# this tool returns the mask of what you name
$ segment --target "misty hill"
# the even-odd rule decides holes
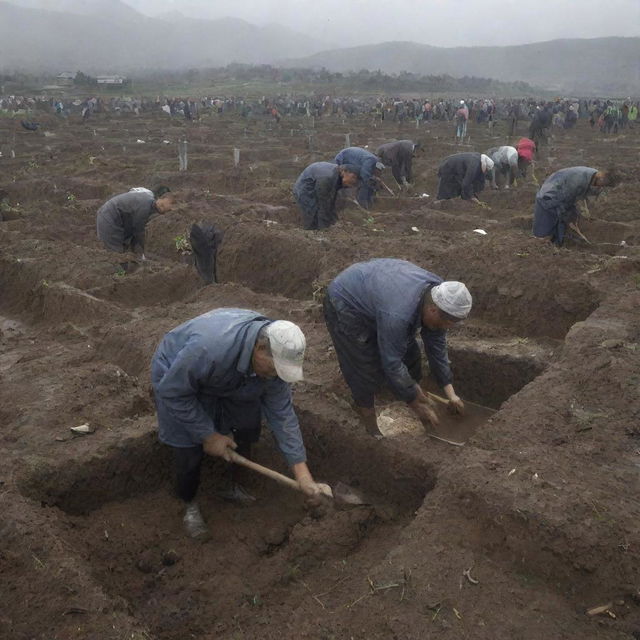
[[[287,61],[287,66],[296,67],[324,68],[335,72],[356,71],[362,69],[378,69],[386,73],[398,73],[405,71],[426,75],[447,74],[456,77],[471,76],[490,77],[503,81],[521,81],[565,93],[640,94],[640,38],[611,38],[557,40],[517,46],[493,47],[466,47],[444,48],[408,42],[394,42],[325,51],[306,57]]]
[[[0,0],[0,68],[4,70],[45,71],[81,70],[93,73],[119,73],[147,69],[177,69],[218,66],[239,62],[256,64],[273,62],[278,59],[305,56],[320,50],[326,45],[288,29],[274,25],[258,27],[240,19],[196,20],[173,14],[169,19],[146,17],[119,0],[66,0],[67,12],[49,11],[38,8],[45,0],[30,0],[34,8],[23,8]]]

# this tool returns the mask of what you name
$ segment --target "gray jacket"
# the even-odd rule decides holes
[[[146,191],[132,191],[115,196],[102,205],[97,213],[97,236],[109,250],[121,253],[127,250],[133,250],[137,247],[144,251],[146,225],[151,215],[156,211],[153,193]]]
[[[216,399],[230,398],[242,401],[260,401],[263,415],[289,465],[306,461],[306,455],[298,420],[293,408],[290,385],[278,378],[266,379],[257,377],[251,367],[252,354],[260,330],[273,321],[256,312],[242,309],[222,308],[211,311],[186,322],[165,335],[153,356],[151,374],[156,400],[160,441],[175,447],[189,447],[198,445],[217,430],[214,422]]]
[[[536,196],[536,200],[544,209],[562,211],[572,211],[575,207],[577,201],[585,198],[589,195],[597,195],[601,190],[590,186],[597,169],[581,166],[560,169],[548,177],[539,190]]]
[[[407,403],[415,399],[415,383],[403,361],[410,340],[414,339],[416,332],[420,330],[431,371],[440,385],[444,386],[452,381],[447,349],[445,330],[431,330],[422,326],[421,314],[424,295],[429,289],[442,282],[441,278],[407,261],[394,259],[376,259],[352,265],[337,276],[328,287],[328,293],[331,297],[344,301],[360,319],[363,331],[371,335],[377,342],[381,362],[387,381],[396,395]]]

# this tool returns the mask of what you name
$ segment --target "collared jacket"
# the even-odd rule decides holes
[[[325,228],[337,221],[336,210],[336,199],[338,190],[343,187],[338,165],[328,162],[316,162],[305,168],[296,181],[293,188],[294,195],[303,212],[304,224],[305,228]]]
[[[339,165],[349,164],[354,165],[360,169],[360,179],[363,186],[372,186],[376,163],[380,161],[378,157],[366,149],[359,147],[350,147],[342,150],[335,156],[335,163]]]
[[[415,382],[403,361],[409,342],[415,339],[416,331],[420,331],[431,371],[441,387],[451,383],[452,377],[448,356],[445,330],[432,330],[422,326],[422,304],[426,292],[442,282],[441,278],[407,261],[394,259],[375,259],[352,265],[338,275],[328,287],[328,295],[345,303],[360,320],[363,331],[375,336],[385,377],[397,397],[406,402],[412,402],[415,398]]]
[[[158,414],[159,437],[162,442],[175,447],[189,447],[198,445],[217,430],[214,419],[216,400],[227,398],[243,402],[259,400],[263,415],[289,465],[305,461],[306,455],[298,420],[292,404],[290,385],[279,378],[261,379],[252,372],[251,361],[254,347],[261,329],[273,321],[253,311],[230,308],[222,308],[211,311],[186,322],[165,335],[153,356],[151,373]]]
[[[115,196],[102,205],[97,213],[97,235],[108,250],[121,253],[128,249],[133,250],[138,247],[144,252],[145,236],[145,229],[151,215],[156,211],[154,194],[145,188],[143,191],[132,191]]]
[[[391,166],[394,177],[398,183],[402,183],[402,177],[411,183],[412,178],[412,161],[416,144],[410,140],[400,140],[381,145],[376,151],[377,155],[386,166]]]
[[[476,152],[464,152],[447,156],[442,162],[438,171],[439,181],[437,199],[448,199],[460,196],[462,199],[469,200],[478,195],[485,187],[485,175],[482,170],[481,154]]]
[[[585,198],[589,195],[597,195],[600,190],[591,186],[592,177],[597,173],[597,169],[581,166],[560,169],[547,178],[536,195],[536,202],[545,209],[556,211],[561,221],[574,212],[577,201]]]

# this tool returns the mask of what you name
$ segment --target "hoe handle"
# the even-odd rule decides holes
[[[230,458],[233,463],[241,465],[268,477],[294,490],[301,491],[301,489],[297,481],[278,472],[254,462],[231,450],[229,453]]]

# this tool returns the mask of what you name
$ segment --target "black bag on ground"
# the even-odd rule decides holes
[[[217,282],[216,263],[217,251],[222,242],[223,232],[217,229],[212,224],[204,225],[206,224],[199,225],[194,223],[191,228],[190,233],[190,242],[195,261],[195,265],[202,279],[208,284]]]
[[[35,131],[39,128],[39,124],[40,123],[23,120],[21,122],[21,126],[26,130],[31,131]]]

